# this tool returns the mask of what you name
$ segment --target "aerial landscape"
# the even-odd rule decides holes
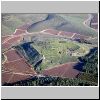
[[[2,13],[1,34],[1,57],[2,57],[1,61],[2,65],[1,68],[2,86],[98,86],[98,32],[98,15],[97,13],[85,14],[61,14],[63,13],[58,14],[54,13],[42,14],[18,14]]]

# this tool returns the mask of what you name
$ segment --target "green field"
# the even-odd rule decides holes
[[[62,64],[68,62],[72,62],[77,61],[78,56],[79,58],[78,53],[76,56],[72,56],[72,54],[76,52],[83,53],[83,55],[85,54],[88,49],[89,52],[89,49],[86,45],[73,42],[69,41],[65,41],[58,39],[52,39],[47,41],[46,41],[42,43],[41,42],[35,43],[32,44],[35,49],[42,55],[44,55],[45,58],[40,66],[41,66],[41,69],[44,69],[48,67],[52,67],[56,65]],[[84,50],[82,49],[85,48]]]

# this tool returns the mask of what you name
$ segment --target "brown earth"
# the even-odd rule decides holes
[[[56,67],[49,69],[44,70],[42,73],[43,75],[47,75],[61,77],[72,78],[76,77],[79,73],[79,71],[73,68],[75,64],[76,63],[71,62],[69,63],[59,65]]]

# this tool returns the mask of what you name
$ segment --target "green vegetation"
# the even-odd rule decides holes
[[[97,74],[98,70],[98,50],[97,49],[89,55],[82,57],[80,58],[85,61],[84,70],[83,68],[84,72],[92,74]],[[90,52],[91,52],[91,51],[90,50]]]
[[[41,70],[42,70],[48,67],[53,67],[53,66],[69,62],[73,62],[77,61],[78,55],[78,53],[76,56],[72,56],[72,54],[78,51],[79,53],[83,53],[84,56],[86,53],[86,51],[90,50],[88,49],[90,48],[86,46],[86,45],[78,43],[75,43],[71,41],[66,41],[59,39],[48,39],[50,40],[42,41],[35,41],[32,45],[39,53],[45,57],[45,58],[41,64],[41,66],[40,64]]]
[[[2,22],[1,27],[2,31],[2,35],[7,35],[12,34],[15,30],[17,28],[28,23],[31,24],[33,24],[40,21],[45,19],[46,17],[47,19],[47,14],[2,14]]]
[[[3,53],[1,57],[3,63],[4,60],[5,62],[5,57]]]
[[[74,30],[74,33],[76,29],[78,33],[90,36],[97,36],[97,33],[95,31],[88,27],[83,24],[84,21],[88,18],[87,14],[60,14],[59,16],[63,18],[71,24],[67,27],[65,28],[70,29],[72,27],[73,27],[72,30]]]
[[[67,48],[71,48],[75,50],[76,50],[80,47],[79,46],[75,44],[70,42],[61,43],[60,44],[58,39],[57,39],[55,40],[45,41],[41,44],[43,45],[39,45],[39,43],[37,44],[33,44],[33,47],[37,49],[36,50],[42,54],[40,55],[44,55],[45,59],[44,59],[42,64],[40,66],[42,70],[48,67],[52,67],[56,65],[57,65],[71,61],[76,61],[76,57],[71,57],[71,56],[66,54]]]
[[[10,86],[10,85],[17,86],[97,86],[97,83],[83,80],[75,78],[73,79],[64,78],[58,77],[53,77],[48,76],[44,77],[33,77],[33,78],[22,81],[21,81],[14,83],[10,84],[9,82],[9,84],[5,83],[4,86],[7,86],[5,85]]]
[[[2,17],[2,25],[1,23],[2,31],[3,36],[4,35],[8,34],[8,35],[13,33],[17,27],[20,27],[18,26],[23,25],[23,22],[14,15],[12,13],[11,15],[7,14],[3,14]]]
[[[93,50],[89,51],[92,52],[90,54],[83,57],[81,57],[81,60],[85,62],[85,64],[83,68],[83,73],[82,73],[77,77],[80,79],[94,82],[98,83],[98,52],[97,48],[93,48],[96,50],[92,51]]]
[[[1,31],[3,35],[4,35],[8,34],[6,35],[9,35],[9,32],[10,34],[14,32],[14,30],[12,30],[6,26],[2,24],[1,25]],[[6,34],[5,34],[5,33],[6,33]]]
[[[60,26],[61,26],[66,23],[64,19],[59,16],[55,14],[49,14],[51,13],[47,14],[49,16],[44,20],[40,21],[35,24],[31,25],[31,27],[27,30],[30,32],[41,31],[45,29],[51,29],[49,28],[55,29]]]
[[[82,73],[77,77],[80,79],[93,82],[98,83],[98,78],[96,74],[95,75],[93,74],[86,73]]]
[[[38,31],[48,28],[52,28],[56,29],[61,30],[72,32],[80,33],[80,34],[92,36],[92,35],[95,36],[97,35],[95,31],[90,28],[85,26],[83,23],[88,17],[87,15],[89,14],[2,14],[2,26],[1,24],[2,30],[2,34],[4,35],[8,34],[12,34],[15,30],[17,28],[20,26],[24,25],[28,23],[31,25],[32,25],[28,30],[29,32]]]

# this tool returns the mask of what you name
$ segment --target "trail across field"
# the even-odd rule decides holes
[[[17,50],[12,49],[8,50],[3,53],[6,58],[4,62],[2,62],[2,67],[3,65],[2,70],[3,70],[2,77],[2,83],[8,82],[6,83],[13,82],[14,82],[26,79],[26,78],[30,78],[30,76],[32,76],[36,75],[36,73],[32,67],[32,66],[27,63],[25,58],[19,55],[16,51]],[[6,38],[2,37],[4,38],[2,42],[2,48],[5,49],[10,48],[10,47],[18,42],[24,34],[26,34],[24,30],[20,30],[16,29],[13,35],[9,36]]]

